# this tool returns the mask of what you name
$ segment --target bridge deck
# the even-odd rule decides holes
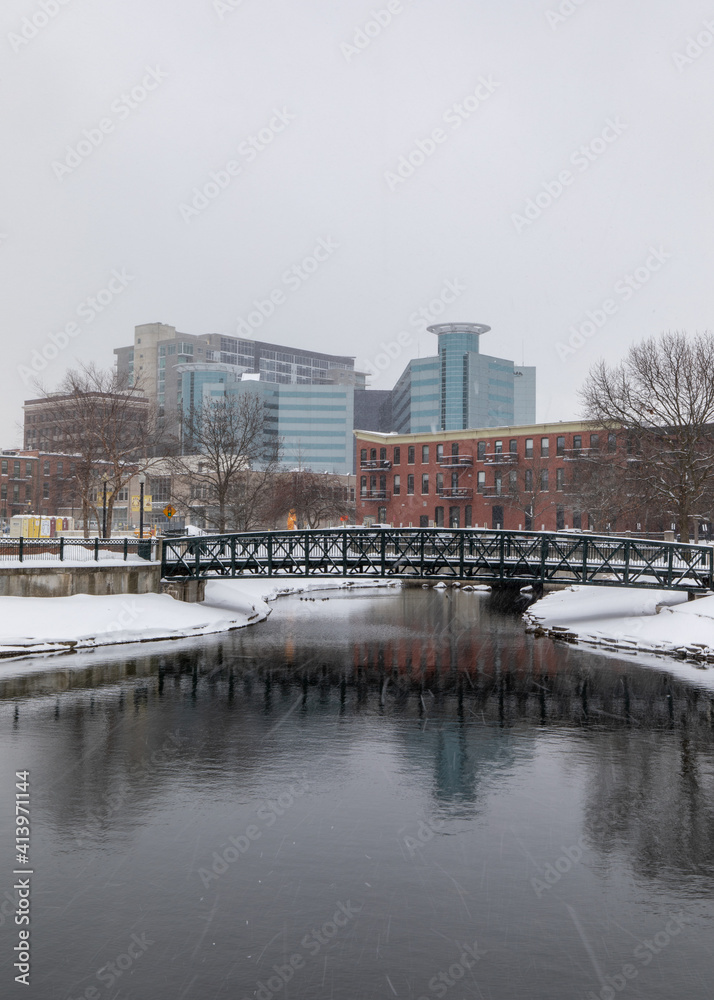
[[[476,583],[525,585],[552,581],[604,586],[629,586],[685,590],[711,589],[714,581],[714,548],[707,545],[694,545],[585,534],[412,528],[408,529],[355,529],[257,532],[214,536],[194,536],[163,541],[162,576],[173,580],[249,576],[346,576],[466,580]]]

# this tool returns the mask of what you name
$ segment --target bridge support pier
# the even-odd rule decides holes
[[[184,580],[161,580],[161,592],[169,595],[177,600],[189,603],[195,603],[202,602],[205,598],[205,591],[206,579],[186,579]]]

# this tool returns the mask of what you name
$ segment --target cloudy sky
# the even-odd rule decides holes
[[[360,366],[377,371],[373,387],[391,387],[409,358],[435,352],[428,321],[466,320],[489,324],[482,351],[538,366],[537,419],[568,419],[578,414],[577,388],[594,360],[619,358],[630,343],[661,330],[712,328],[712,121],[714,117],[714,5],[691,0],[375,0],[4,0],[0,16],[3,51],[0,104],[4,181],[0,206],[0,255],[4,357],[0,418],[4,448],[18,444],[22,400],[31,396],[34,368],[50,389],[79,358],[110,366],[114,347],[132,342],[134,324],[162,321],[190,334],[249,331],[258,339],[353,355]]]

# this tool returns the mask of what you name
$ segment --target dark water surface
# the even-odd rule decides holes
[[[710,999],[714,994],[714,733],[711,690],[659,670],[526,636],[519,618],[496,612],[485,594],[395,589],[280,599],[267,623],[218,637],[0,665],[0,896],[0,995],[63,1000],[70,998],[236,998],[477,998],[499,1000],[609,997]],[[14,771],[31,771],[31,987],[15,985]]]

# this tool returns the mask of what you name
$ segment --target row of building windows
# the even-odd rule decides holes
[[[21,461],[15,459],[12,464],[12,478],[22,478]],[[25,461],[24,477],[29,478],[34,475],[34,463],[31,461]],[[3,458],[0,462],[0,474],[4,476],[9,475],[9,460]],[[51,476],[51,467],[49,459],[43,462],[43,476]],[[56,465],[56,475],[60,477],[64,476],[64,462],[58,461]],[[69,473],[71,477],[75,475],[75,463],[70,463]]]
[[[489,455],[511,454],[518,455],[518,439],[508,439],[506,452],[504,439],[495,439],[493,443],[493,452],[488,452],[489,441],[477,441],[477,460],[483,460]],[[360,456],[361,462],[387,461],[387,447],[379,448],[361,449]],[[584,434],[575,434],[572,440],[572,447],[568,452],[576,456],[585,450],[583,444]],[[550,438],[545,436],[540,438],[538,446],[540,458],[550,458]],[[535,438],[524,438],[524,458],[535,458]],[[562,458],[566,455],[566,439],[564,435],[557,435],[555,455]],[[606,444],[607,451],[613,454],[616,450],[617,437],[615,432],[608,432]],[[588,449],[600,450],[600,433],[590,433]],[[430,460],[430,445],[420,445],[421,464],[428,464]],[[417,450],[416,446],[407,446],[407,464],[415,464]],[[392,465],[401,465],[401,446],[393,446]],[[446,457],[444,444],[436,444],[436,461],[442,461]],[[459,456],[459,445],[454,441],[450,447],[450,456]]]
[[[518,471],[511,471],[505,480],[500,472],[494,473],[492,490],[497,495],[519,491]],[[387,475],[362,476],[360,484],[362,496],[367,496],[376,492],[386,496],[387,486]],[[451,472],[450,477],[450,486],[445,488],[444,473],[436,473],[436,492],[440,493],[447,488],[454,493],[461,489],[466,492],[465,488],[459,486],[459,472]],[[550,488],[549,470],[540,470],[537,482],[539,492],[548,492]],[[533,493],[535,482],[533,470],[527,469],[524,474],[523,487],[525,493]],[[563,491],[565,487],[565,470],[559,467],[556,471],[556,491]],[[477,474],[477,492],[482,494],[486,492],[486,473],[480,470]],[[401,475],[394,475],[392,479],[392,492],[395,497],[401,495],[402,479]],[[407,474],[406,479],[406,495],[413,495],[415,491],[415,474]],[[429,474],[421,474],[421,495],[429,495]]]

